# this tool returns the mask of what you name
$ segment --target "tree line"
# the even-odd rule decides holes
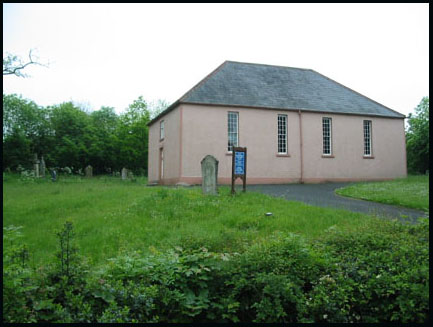
[[[136,174],[147,175],[148,155],[148,122],[157,114],[167,107],[167,101],[161,100],[151,106],[141,96],[134,100],[123,113],[117,115],[113,107],[102,107],[98,110],[92,111],[87,110],[72,102],[67,102],[52,106],[42,107],[31,101],[15,94],[3,95],[3,170],[8,169],[15,172],[20,166],[26,169],[31,169],[35,153],[39,158],[43,157],[47,167],[54,168],[69,167],[74,173],[90,164],[93,168],[94,173],[101,174],[119,171],[123,167],[130,169]]]

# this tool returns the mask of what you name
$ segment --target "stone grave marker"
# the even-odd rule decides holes
[[[127,179],[128,169],[127,170],[124,166],[121,171],[121,178],[122,180],[126,180]]]
[[[218,168],[218,160],[211,155],[208,155],[203,158],[201,162],[202,178],[202,190],[204,194],[210,194],[214,195],[218,194],[217,184]]]
[[[92,166],[88,165],[85,169],[85,177],[92,177],[93,175],[93,170]]]
[[[56,180],[57,174],[55,169],[51,169],[51,177],[53,182],[57,181]]]
[[[40,167],[40,175],[41,177],[45,177],[46,167],[46,166],[43,156],[41,156]]]
[[[37,157],[37,155],[35,152],[34,157],[34,167],[35,177],[39,177],[39,166],[40,162]]]

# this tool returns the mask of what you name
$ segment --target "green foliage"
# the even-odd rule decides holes
[[[48,118],[46,110],[38,106],[33,102],[22,98],[14,94],[10,95],[3,95],[3,168],[8,167],[14,169],[20,164],[24,166],[30,165],[33,157],[31,154],[35,153],[45,153],[51,145],[52,139],[50,133]]]
[[[368,227],[345,232],[336,227],[330,228],[323,237],[313,242],[293,233],[277,233],[263,242],[247,248],[243,253],[214,253],[202,247],[176,248],[163,252],[155,250],[151,253],[125,252],[110,260],[99,270],[89,274],[83,264],[75,279],[57,278],[61,272],[57,265],[48,265],[35,270],[27,266],[22,247],[16,243],[19,232],[17,227],[4,228],[3,317],[3,322],[97,322],[108,323],[141,322],[177,323],[208,322],[379,322],[419,323],[428,321],[429,312],[429,222],[427,218],[417,225],[409,226],[396,222],[378,221],[376,230]],[[63,238],[72,231],[72,225],[66,223],[61,234]]]
[[[415,114],[409,114],[408,119],[409,128],[406,135],[407,155],[408,171],[412,173],[418,173],[425,174],[429,167],[429,97],[424,97],[415,109]]]
[[[92,130],[90,124],[90,119],[87,114],[77,107],[72,102],[68,102],[49,108],[51,125],[53,132],[56,137],[54,146],[48,161],[55,162],[57,166],[63,167],[67,166],[80,167],[84,167],[89,164],[88,153],[88,149],[91,143],[92,135]]]
[[[147,169],[148,155],[148,128],[147,124],[150,120],[150,113],[147,107],[146,101],[141,96],[131,104],[130,104],[125,113],[122,114],[119,119],[119,126],[117,136],[118,142],[120,170],[123,167],[127,167],[137,172],[146,167]]]
[[[378,225],[376,231],[369,228],[359,229],[352,232],[344,232],[337,229],[331,230],[320,246],[327,254],[329,262],[333,264],[333,269],[327,275],[316,281],[312,291],[309,306],[315,315],[315,321],[338,322],[425,322],[429,315],[429,295],[428,291],[429,279],[429,252],[428,219],[415,226],[405,226],[397,222],[391,223],[384,222]]]
[[[60,261],[60,268],[61,276],[66,276],[68,281],[74,274],[74,267],[78,259],[76,255],[77,251],[77,248],[73,242],[75,234],[73,230],[73,224],[67,220],[64,225],[63,229],[57,232],[56,234],[59,240],[60,249],[57,255]]]
[[[32,271],[28,266],[28,250],[26,246],[17,241],[22,236],[20,232],[21,226],[11,226],[3,228],[3,273],[2,277],[3,283],[3,321],[14,322],[35,322],[34,318],[28,305],[28,295],[33,291],[39,287],[32,282]]]
[[[104,174],[119,171],[124,167],[133,170],[136,175],[145,175],[147,171],[148,155],[148,129],[147,124],[150,120],[150,111],[142,95],[132,102],[124,113],[118,116],[112,107],[103,107],[99,110],[90,113],[80,108],[72,102],[68,102],[45,108],[37,106],[33,101],[23,99],[15,94],[7,95],[3,94],[3,169],[9,168],[15,171],[19,164],[27,168],[31,166],[34,153],[44,157],[47,167],[74,167],[74,173],[80,169],[84,169],[88,165],[92,165],[94,174]],[[160,101],[157,107],[162,108],[166,102]]]
[[[27,167],[31,167],[31,149],[30,151],[31,142],[25,135],[22,131],[14,128],[12,132],[4,139],[3,144],[3,167],[7,167],[14,170],[17,170],[18,166],[23,165]]]

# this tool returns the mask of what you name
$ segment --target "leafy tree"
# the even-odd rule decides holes
[[[119,118],[112,107],[101,107],[101,110],[93,111],[90,115],[92,127],[94,131],[94,139],[89,149],[89,155],[90,161],[95,173],[102,173],[106,172],[108,168],[117,168],[118,139],[116,134],[119,123]]]
[[[3,160],[4,165],[15,167],[19,164],[26,165],[31,159],[32,155],[25,159],[24,154],[30,153],[31,154],[35,153],[42,155],[48,153],[50,145],[52,142],[52,135],[50,128],[46,110],[38,106],[32,101],[23,98],[14,94],[9,95],[3,95],[3,157],[11,157]],[[14,148],[9,146],[12,142],[21,144],[20,150],[25,142],[25,150],[22,155],[16,156],[14,153],[16,152]],[[20,162],[15,162],[14,159],[22,161]]]
[[[31,153],[30,146],[31,142],[21,130],[14,128],[11,133],[7,135],[3,142],[3,169],[9,168],[15,170],[20,165],[27,168],[31,168]]]
[[[148,128],[147,124],[150,120],[150,114],[146,102],[141,95],[137,100],[134,100],[132,104],[130,104],[125,113],[120,116],[120,121],[117,135],[118,135],[119,152],[118,163],[119,164],[133,170],[137,173],[143,173],[147,169],[148,147]]]
[[[420,173],[424,174],[429,168],[429,97],[424,97],[415,109],[415,114],[409,114],[408,119],[409,127],[406,136],[408,169],[410,173]]]
[[[166,109],[167,109],[170,104],[166,100],[162,99],[158,99],[156,102],[152,102],[149,104],[150,118],[151,119],[153,119]]]
[[[151,115],[148,105],[142,96],[132,102],[123,114],[117,115],[112,107],[104,107],[95,111],[87,110],[72,102],[68,102],[44,108],[40,107],[30,100],[24,99],[16,95],[3,95],[3,170],[8,167],[15,169],[20,164],[30,169],[34,152],[40,158],[43,154],[47,167],[73,167],[74,172],[90,164],[96,174],[106,173],[108,169],[119,170],[123,167],[134,170],[136,173],[143,174],[147,171],[148,151],[148,125]]]
[[[79,108],[69,101],[62,104],[49,108],[50,114],[51,127],[55,136],[55,142],[54,147],[51,153],[51,157],[54,163],[61,167],[66,167],[83,168],[90,163],[88,153],[89,147],[93,140],[94,132],[91,125],[89,116]]]

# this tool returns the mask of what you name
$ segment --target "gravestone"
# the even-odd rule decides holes
[[[37,157],[37,155],[35,152],[34,157],[34,167],[35,177],[39,177],[39,166],[40,162]]]
[[[43,156],[41,156],[40,167],[39,166],[40,170],[40,175],[41,177],[45,177],[46,166],[45,163]]]
[[[122,168],[121,173],[121,178],[122,180],[126,180],[127,178],[128,168],[127,170],[124,166],[124,168]]]
[[[202,190],[204,194],[209,194],[216,195],[218,192],[217,188],[218,166],[218,160],[210,155],[206,155],[201,162],[202,178]]]
[[[57,181],[56,180],[57,174],[55,169],[52,169],[51,172],[51,177],[53,182]]]
[[[93,170],[92,166],[88,165],[85,169],[85,177],[92,177],[93,173]]]

